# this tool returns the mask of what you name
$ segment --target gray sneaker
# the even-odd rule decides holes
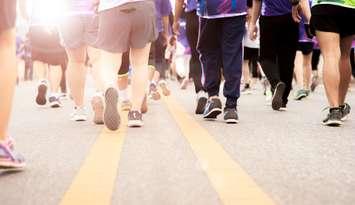
[[[142,117],[142,113],[141,113],[138,111],[129,111],[128,116],[128,127],[142,127],[144,125]]]
[[[228,124],[237,124],[239,121],[239,119],[237,111],[235,108],[225,108],[224,111],[224,121]]]
[[[105,103],[104,116],[103,114],[104,119],[104,123],[108,129],[114,131],[118,129],[120,124],[120,116],[118,110],[118,93],[116,89],[114,88],[108,88],[105,93]]]

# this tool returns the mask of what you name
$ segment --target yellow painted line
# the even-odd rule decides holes
[[[126,112],[121,115],[121,124],[119,130],[114,132],[110,131],[105,128],[104,129],[93,146],[89,154],[85,160],[73,182],[65,194],[60,204],[63,205],[107,205],[111,204],[111,199],[115,184],[120,156],[127,129],[127,121]]]
[[[228,205],[275,205],[274,201],[263,191],[247,173],[243,170],[241,166],[228,155],[221,145],[218,144],[205,128],[204,128],[178,104],[176,100],[171,96],[169,97],[164,97],[163,99],[172,115],[179,126],[183,134],[191,146],[193,151],[198,159],[201,166],[206,173],[213,187],[218,194],[223,204]]]

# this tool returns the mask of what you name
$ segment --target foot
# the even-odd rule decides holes
[[[24,169],[26,164],[25,163],[24,158],[20,155],[16,153],[15,152],[8,144],[9,143],[0,143],[0,170],[20,170]]]
[[[239,122],[239,119],[238,114],[236,108],[225,108],[224,111],[224,121],[228,124],[235,124]]]
[[[161,96],[155,84],[153,83],[151,83],[149,87],[149,96],[154,100],[160,100]]]
[[[245,87],[241,90],[241,94],[245,95],[252,94],[251,88],[249,83],[247,83],[243,86]]]
[[[302,100],[302,99],[307,97],[309,95],[309,91],[304,89],[301,89],[297,91],[294,99],[300,101],[298,100]]]
[[[343,116],[342,111],[343,110],[339,107],[335,108],[330,108],[326,118],[323,121],[323,125],[329,126],[338,127],[342,125],[342,120],[341,120]]]
[[[169,96],[171,93],[172,92],[168,89],[166,81],[160,81],[159,85],[162,90],[164,96]]]
[[[105,103],[104,116],[103,114],[104,119],[104,123],[108,129],[113,131],[117,130],[120,124],[120,118],[117,106],[118,100],[118,93],[116,89],[114,88],[108,88],[105,93]]]
[[[49,104],[51,108],[58,108],[62,106],[61,101],[60,103],[59,97],[55,96],[50,96],[48,102],[49,100]]]
[[[45,105],[47,101],[46,98],[48,87],[46,81],[42,81],[38,87],[37,89],[37,93],[36,102],[39,106],[43,106]]]
[[[195,114],[200,115],[204,113],[204,110],[206,106],[207,102],[207,98],[205,92],[201,91],[198,93],[197,94],[197,103],[196,107]]]
[[[207,119],[211,119],[212,120],[216,119],[218,115],[222,113],[222,104],[219,98],[210,98],[207,102],[203,115],[203,118]]]
[[[86,121],[87,119],[87,113],[84,107],[75,107],[73,113],[71,115],[71,120],[74,121],[78,122],[82,121]]]
[[[281,82],[279,82],[276,86],[272,100],[272,108],[275,110],[279,110],[281,108],[283,101],[283,99],[282,98],[286,87],[285,83]]]
[[[143,124],[142,113],[141,113],[138,111],[129,111],[128,116],[128,127],[141,127],[145,124]]]
[[[131,110],[132,104],[129,100],[124,100],[126,101],[121,102],[121,110],[123,111],[127,111]]]
[[[93,122],[96,124],[104,124],[103,114],[104,112],[104,105],[103,100],[101,96],[94,96],[91,101],[91,104],[94,114]]]
[[[349,113],[350,115],[351,108],[349,104],[348,103],[344,103],[346,104],[340,106],[340,107],[342,111],[342,119],[340,120],[345,121],[347,120]]]

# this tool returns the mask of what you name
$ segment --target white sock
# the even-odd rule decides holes
[[[123,89],[125,90],[120,90],[118,91],[119,97],[119,101],[122,102],[130,100],[129,99],[128,93],[128,89]]]

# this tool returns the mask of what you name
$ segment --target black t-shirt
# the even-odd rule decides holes
[[[355,9],[348,8],[340,6],[333,5],[327,4],[322,4],[312,7],[311,12],[312,10],[312,15],[326,15],[331,16],[348,15],[355,15]],[[351,21],[350,18],[349,20]]]

